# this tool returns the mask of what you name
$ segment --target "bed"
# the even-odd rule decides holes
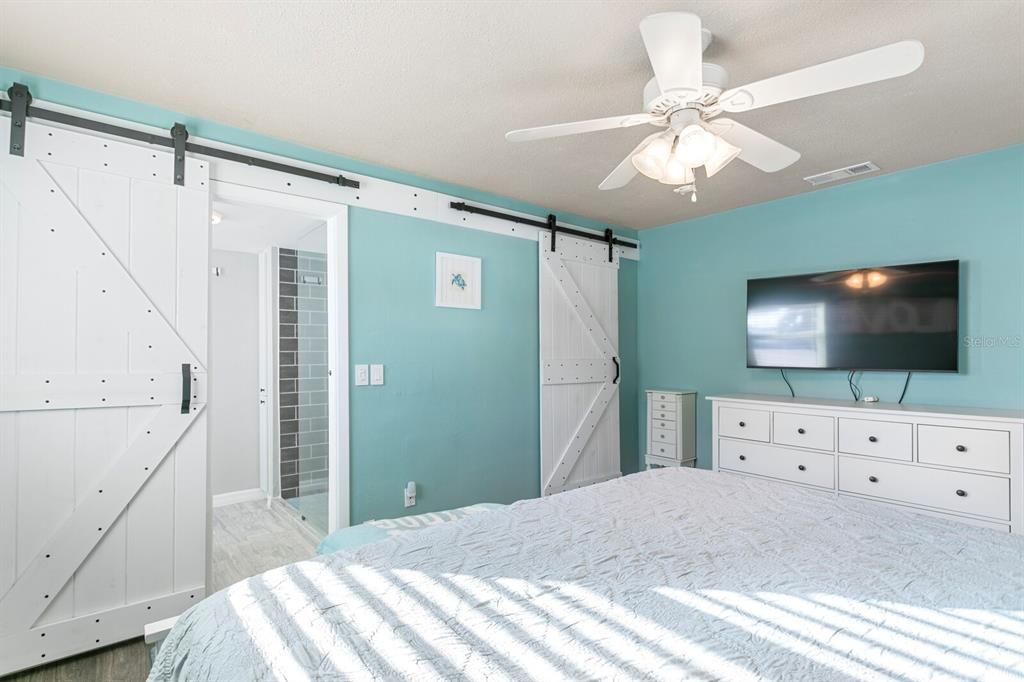
[[[187,611],[172,629],[153,666],[149,680],[351,680],[393,679],[540,680],[621,679],[834,680],[857,679],[1020,679],[1024,674],[1024,539],[849,498],[702,470],[667,467],[544,498],[527,500],[450,523],[276,569],[226,588]]]

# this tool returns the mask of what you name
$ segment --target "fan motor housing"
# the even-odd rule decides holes
[[[716,64],[705,62],[702,66],[702,76],[703,86],[699,97],[688,93],[662,93],[654,77],[645,86],[643,91],[644,107],[645,112],[659,115],[663,115],[672,109],[693,102],[706,103],[713,98],[717,98],[726,87],[728,80],[728,73],[724,68]]]

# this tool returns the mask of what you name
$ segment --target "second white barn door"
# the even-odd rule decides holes
[[[598,242],[560,235],[555,239],[556,251],[551,251],[551,237],[545,233],[539,238],[541,399],[541,493],[547,495],[620,476],[618,322],[618,252],[609,263],[607,246]]]
[[[145,624],[180,613],[205,596],[207,535],[206,434],[205,405],[209,228],[208,169],[203,161],[187,159],[185,186],[174,185],[172,153],[29,122],[23,158],[8,153],[10,119],[0,119],[0,675],[141,635]]]

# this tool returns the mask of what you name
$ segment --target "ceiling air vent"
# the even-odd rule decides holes
[[[878,166],[871,162],[864,162],[838,169],[806,177],[803,179],[813,186],[818,186],[873,172],[879,170]]]

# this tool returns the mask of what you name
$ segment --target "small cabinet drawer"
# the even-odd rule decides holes
[[[656,418],[651,421],[651,429],[676,430],[676,422],[672,421],[664,421]]]
[[[773,441],[776,443],[820,450],[833,451],[835,438],[834,431],[834,421],[833,417],[781,412],[774,412],[773,417]]]
[[[673,430],[667,430],[655,428],[652,431],[652,443],[670,443],[674,444],[676,441],[676,432]]]
[[[673,458],[673,459],[677,458],[677,450],[675,445],[667,442],[652,442],[650,449],[651,454],[661,457]]]
[[[834,457],[830,454],[801,451],[764,445],[726,440],[719,440],[719,468],[732,471],[760,475],[830,489],[834,488]]]
[[[918,462],[1002,473],[1009,473],[1010,457],[1009,432],[1005,431],[929,425],[918,425]]]
[[[654,401],[659,402],[665,402],[674,403],[678,397],[674,394],[655,391],[652,391],[648,393]]]
[[[1009,520],[1010,504],[1009,479],[985,475],[942,470],[892,462],[875,461],[839,456],[839,487],[841,491],[980,516]]]
[[[720,406],[718,420],[718,435],[767,442],[769,441],[769,411],[746,408]]]
[[[839,418],[838,431],[839,451],[845,453],[879,457],[883,458],[908,461],[913,459],[912,424],[847,418]]]
[[[658,420],[665,420],[674,421],[678,418],[674,411],[667,411],[654,409],[652,412],[653,419]]]
[[[665,402],[656,400],[652,402],[652,407],[655,412],[661,411],[670,413],[675,415],[677,408],[676,404],[673,402]]]

